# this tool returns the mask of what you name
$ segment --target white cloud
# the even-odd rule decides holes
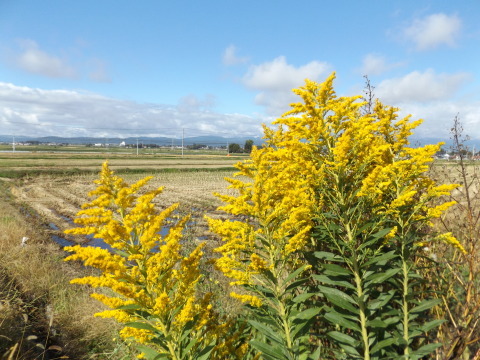
[[[284,56],[280,56],[269,62],[251,66],[243,78],[243,83],[249,88],[260,91],[254,101],[259,105],[265,106],[269,114],[278,116],[288,108],[289,103],[296,100],[296,96],[292,93],[292,89],[303,85],[305,79],[316,80],[329,69],[329,65],[324,62],[313,61],[302,66],[297,67],[287,63]]]
[[[364,75],[370,76],[379,75],[392,69],[398,67],[402,65],[402,63],[388,63],[384,56],[376,54],[367,54],[363,59],[361,68],[360,69],[360,73]]]
[[[414,71],[400,78],[393,78],[382,81],[376,88],[376,94],[383,102],[393,105],[405,102],[425,102],[437,100],[447,99],[453,95],[459,88],[463,84],[470,79],[470,75],[466,73],[447,74],[443,73],[438,74],[430,69],[424,72]]]
[[[31,136],[45,136],[50,135],[70,137],[77,136],[117,137],[142,136],[166,136],[178,138],[182,136],[182,128],[186,128],[185,137],[204,135],[232,136],[236,135],[257,136],[261,135],[261,119],[239,114],[222,114],[205,110],[206,106],[211,106],[214,100],[208,95],[203,101],[188,95],[179,106],[143,104],[105,97],[97,94],[63,90],[48,90],[17,86],[12,84],[0,82],[0,123],[1,135],[8,134]]]
[[[423,123],[414,131],[414,138],[438,138],[448,142],[451,136],[450,130],[453,124],[454,117],[458,114],[463,125],[465,135],[469,135],[473,139],[480,139],[480,102],[446,101],[436,101],[422,104],[418,103],[403,103],[400,114],[404,116],[408,114],[412,114],[412,119],[424,119]]]
[[[180,99],[178,106],[179,111],[185,112],[200,111],[204,110],[209,111],[215,106],[216,100],[215,96],[211,94],[207,94],[203,100],[199,98],[193,94],[188,94]]]
[[[15,65],[20,68],[28,72],[48,77],[57,78],[72,78],[76,76],[76,72],[65,60],[41,50],[36,42],[32,40],[20,40],[19,43],[22,50],[15,58]]]
[[[414,42],[417,50],[422,51],[435,48],[441,45],[455,46],[458,36],[459,36],[462,24],[461,19],[456,15],[448,15],[441,13],[433,14],[421,19],[415,19],[411,25],[403,31],[406,38]]]
[[[237,49],[234,45],[230,45],[224,50],[222,61],[223,59],[223,64],[230,66],[244,63],[248,62],[249,58],[247,57],[239,57],[237,54]]]
[[[110,83],[113,81],[112,80],[108,73],[107,68],[107,67],[104,61],[98,59],[94,59],[90,61],[93,68],[89,75],[90,80],[94,81],[95,82],[106,83]]]

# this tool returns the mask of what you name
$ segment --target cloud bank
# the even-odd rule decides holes
[[[362,61],[362,65],[359,72],[363,75],[371,76],[378,75],[382,74],[392,69],[393,69],[403,65],[399,62],[395,63],[389,63],[384,56],[376,54],[368,54],[364,56]]]
[[[306,78],[313,80],[320,80],[321,76],[325,75],[330,67],[326,62],[313,61],[298,67],[288,64],[284,56],[280,56],[271,61],[256,65],[251,65],[243,79],[243,84],[248,88],[259,92],[255,98],[255,103],[265,107],[268,114],[272,116],[279,116],[289,108],[289,104],[297,100],[296,95],[292,93],[292,89],[297,88],[303,85]]]
[[[22,49],[20,53],[16,55],[14,60],[17,67],[25,71],[35,74],[53,78],[73,78],[77,75],[75,70],[65,60],[41,50],[36,42],[32,40],[19,40],[19,44]]]
[[[441,13],[433,14],[420,19],[415,19],[412,24],[405,29],[404,32],[405,37],[413,42],[417,50],[420,51],[430,50],[442,45],[446,45],[452,47],[456,45],[458,37],[459,37],[462,25],[461,19],[456,15],[448,15]]]
[[[47,135],[71,137],[87,136],[110,137],[146,136],[164,136],[180,138],[184,131],[186,137],[205,135],[231,136],[241,134],[248,136],[261,136],[261,119],[239,114],[221,114],[208,110],[215,101],[208,95],[204,100],[200,100],[191,95],[186,97],[176,106],[144,104],[110,98],[96,94],[65,90],[46,90],[20,86],[0,82],[0,127],[2,135],[48,136]]]
[[[250,59],[247,57],[241,57],[237,55],[237,48],[233,45],[229,45],[225,50],[223,54],[222,61],[224,65],[229,66],[230,66],[247,63]]]
[[[464,72],[452,74],[441,73],[437,74],[434,70],[430,69],[423,72],[414,71],[400,78],[392,78],[382,81],[376,88],[377,94],[381,99],[390,104],[410,102],[425,102],[446,99],[452,97],[463,84],[470,79],[470,75]]]

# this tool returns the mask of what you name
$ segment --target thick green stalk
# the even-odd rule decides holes
[[[363,293],[362,281],[359,272],[357,260],[358,259],[354,258],[353,265],[354,270],[355,274],[355,280],[357,291],[360,320],[362,340],[364,348],[364,360],[370,360],[370,354],[368,334],[365,306],[363,299],[364,291]]]
[[[286,310],[283,303],[281,301],[280,303],[280,315],[282,319],[283,329],[284,327],[285,338],[287,343],[287,347],[290,353],[292,354],[294,353],[293,349],[293,345],[291,337],[290,328],[288,322],[286,311]]]
[[[277,284],[274,289],[275,289],[275,297],[278,302],[278,312],[280,316],[285,337],[287,348],[290,354],[294,354],[292,341],[291,336],[290,327],[288,323],[288,318],[286,308],[283,302],[281,293],[283,293],[282,289]],[[281,270],[279,273],[275,268],[274,275],[279,280]]]
[[[361,331],[362,340],[364,348],[364,360],[370,360],[370,350],[368,334],[367,322],[365,304],[363,300],[364,294],[363,289],[363,285],[360,273],[359,265],[357,259],[356,248],[352,253],[352,262],[355,280],[356,289],[357,293],[359,310]],[[349,223],[347,223],[346,227],[348,239],[351,244],[353,244],[354,238]]]
[[[402,306],[403,316],[403,337],[406,343],[404,350],[404,354],[408,360],[410,354],[409,347],[409,343],[410,339],[409,334],[409,314],[408,293],[409,289],[408,288],[408,271],[407,264],[402,253],[402,258],[403,292],[403,302]],[[402,248],[403,251],[403,245]]]

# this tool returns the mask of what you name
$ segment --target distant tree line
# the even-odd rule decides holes
[[[228,145],[228,152],[231,153],[251,153],[254,143],[254,141],[252,140],[246,140],[245,145],[244,143],[243,149],[239,144],[235,143],[232,143]]]

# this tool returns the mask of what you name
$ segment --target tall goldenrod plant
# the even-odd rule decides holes
[[[199,266],[202,256],[201,243],[185,258],[181,253],[182,232],[189,217],[183,218],[173,225],[168,223],[169,229],[166,235],[161,234],[177,207],[176,203],[162,212],[158,211],[153,202],[154,198],[162,192],[163,188],[146,191],[142,190],[150,178],[143,179],[130,186],[111,171],[106,162],[97,181],[98,187],[88,195],[96,197],[84,206],[75,219],[80,226],[66,231],[70,234],[92,235],[110,245],[112,251],[95,247],[72,246],[64,249],[73,253],[65,260],[82,260],[86,266],[91,266],[100,270],[100,275],[74,279],[71,283],[82,284],[111,289],[110,295],[95,292],[91,295],[111,308],[95,315],[115,319],[125,325],[120,333],[121,337],[136,344],[146,358],[157,359],[200,359],[223,358],[220,354],[231,344],[227,341],[218,342],[218,338],[227,331],[226,324],[221,324],[210,302],[211,293],[200,297],[197,286],[201,276]]]
[[[255,319],[251,323],[264,334],[264,343],[251,343],[269,359],[307,358],[319,344],[312,340],[327,328],[329,339],[338,346],[329,353],[335,357],[371,359],[397,357],[416,359],[433,351],[436,345],[428,344],[425,334],[440,323],[426,320],[425,313],[438,302],[416,292],[416,282],[421,279],[416,264],[418,250],[434,237],[427,232],[431,219],[438,216],[453,203],[430,205],[431,200],[449,194],[455,185],[437,185],[427,175],[428,166],[439,146],[431,145],[420,148],[409,148],[408,137],[420,121],[411,122],[409,117],[398,119],[397,109],[376,103],[372,111],[363,111],[360,97],[337,97],[333,89],[334,73],[321,85],[307,80],[305,86],[293,91],[302,98],[302,102],[293,104],[292,109],[274,123],[276,129],[265,128],[266,146],[253,150],[249,161],[237,165],[243,178],[231,179],[231,186],[239,191],[239,196],[220,196],[227,204],[221,208],[239,218],[234,221],[210,220],[211,228],[223,237],[225,244],[218,249],[222,256],[217,263],[219,269],[235,280],[232,285],[243,285],[248,292],[231,294],[252,306]],[[461,247],[449,233],[438,238]],[[306,273],[311,274],[315,286],[307,288]]]
[[[247,215],[248,219],[228,221],[209,219],[210,228],[222,237],[226,243],[215,250],[222,255],[215,264],[223,273],[234,280],[232,284],[234,288],[231,295],[245,303],[255,316],[248,321],[262,335],[250,343],[261,353],[264,359],[318,359],[318,353],[310,343],[308,330],[320,308],[305,305],[309,296],[303,290],[306,280],[305,275],[308,267],[298,254],[299,250],[303,249],[308,241],[313,222],[311,217],[314,201],[314,195],[309,184],[312,178],[306,179],[299,176],[304,164],[286,160],[292,155],[287,152],[277,152],[273,148],[267,147],[261,150],[254,148],[249,162],[237,164],[241,174],[252,178],[252,183],[230,178],[231,186],[239,190],[240,196],[220,196],[226,204],[222,209],[234,215]]]

